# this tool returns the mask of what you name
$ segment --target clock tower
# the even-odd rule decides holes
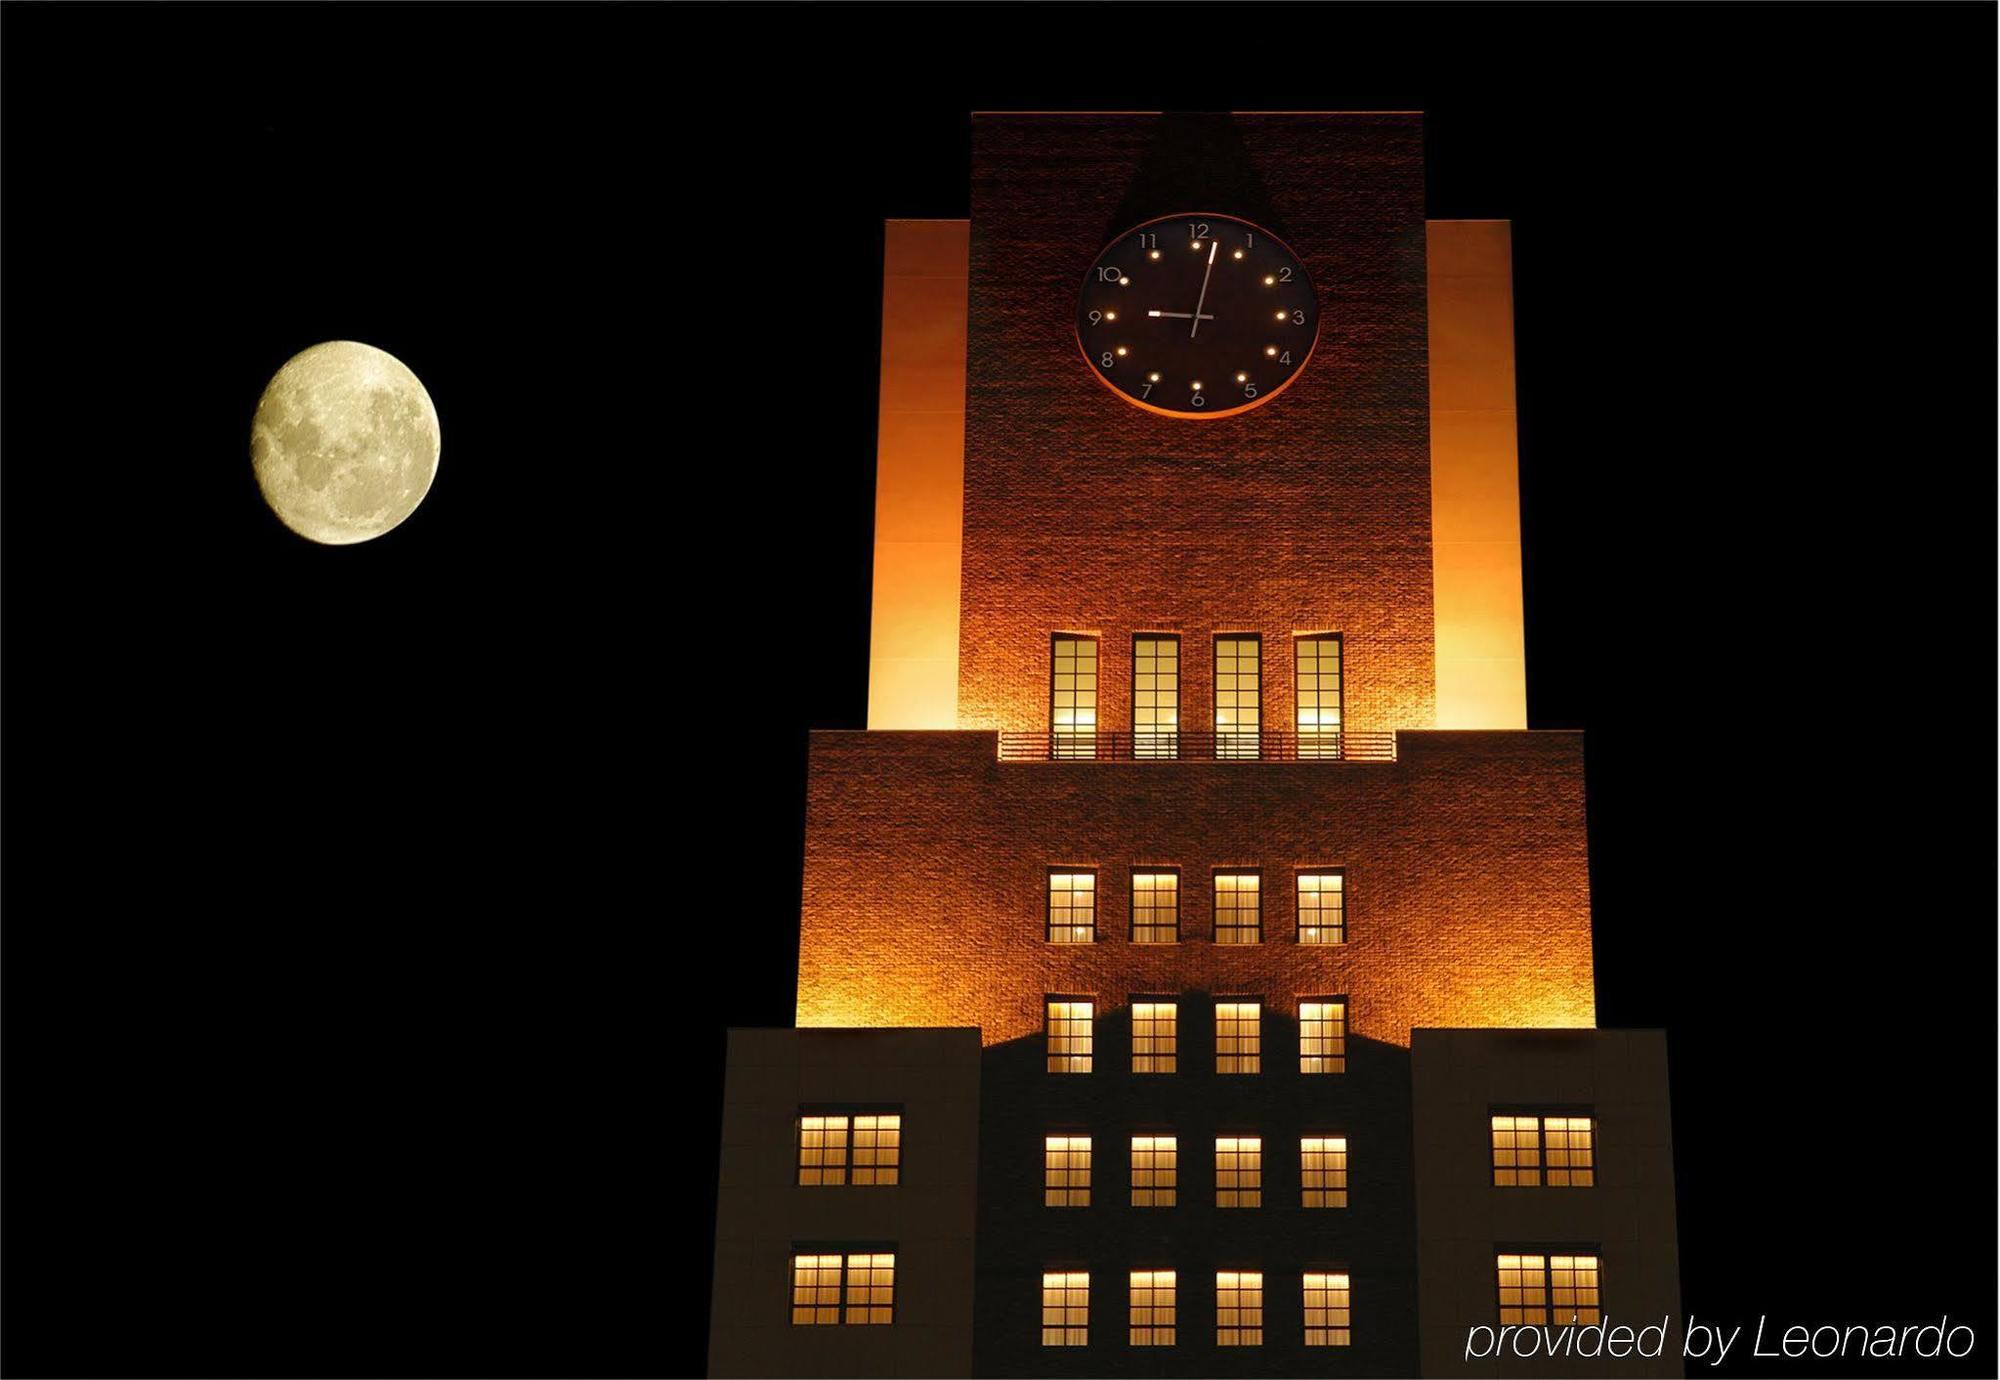
[[[892,222],[887,226],[869,728],[813,734],[795,1030],[731,1031],[714,1278],[710,1370],[729,1375],[1678,1373],[1678,1292],[1664,1035],[1595,1026],[1581,735],[1525,728],[1508,226],[1424,219],[1421,117],[1411,113],[1174,115],[976,115],[970,222]]]

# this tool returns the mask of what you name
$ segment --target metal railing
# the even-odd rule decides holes
[[[999,733],[999,758],[1006,761],[1394,761],[1397,747],[1394,732],[1239,730],[1177,731],[1135,734],[1128,732]]]

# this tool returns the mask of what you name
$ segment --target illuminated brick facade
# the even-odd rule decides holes
[[[814,734],[808,787],[797,1031],[733,1036],[710,1361],[715,1374],[1271,1374],[1544,1373],[1548,1360],[1465,1361],[1453,1340],[1499,1319],[1654,1322],[1677,1307],[1663,1047],[1656,1033],[1595,1030],[1581,735],[1524,732],[1506,226],[1424,222],[1420,118],[1394,115],[976,117],[971,224],[891,223],[887,252],[871,730]],[[1069,313],[1081,272],[1126,226],[1199,206],[1275,227],[1309,267],[1324,317],[1317,355],[1285,395],[1238,417],[1190,422],[1134,409],[1085,375]],[[899,1115],[910,1147],[895,1186],[828,1184],[795,1172],[798,1128]],[[1222,637],[1255,638],[1260,722],[1240,760],[1212,760]],[[1495,1181],[1492,1127],[1558,1159],[1587,1142],[1590,1174]],[[1179,726],[1147,752],[1131,736],[1138,676],[1174,670]],[[1298,734],[1300,701],[1324,691],[1337,661],[1340,739],[1319,754]],[[972,1037],[978,1066],[955,1075],[938,1027]],[[1598,1360],[1605,1373],[1658,1373],[1671,1363]],[[1330,647],[1302,666],[1293,640],[1310,633]],[[1165,664],[1145,634],[1179,638]],[[882,1043],[898,1027],[933,1043]],[[932,1204],[920,1227],[902,1199]]]

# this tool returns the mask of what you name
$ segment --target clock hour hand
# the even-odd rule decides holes
[[[1196,313],[1189,313],[1155,310],[1149,310],[1147,316],[1155,318],[1167,318],[1192,319]],[[1211,320],[1215,319],[1213,314],[1201,313],[1199,319]]]

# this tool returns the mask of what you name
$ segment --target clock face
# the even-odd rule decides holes
[[[1147,222],[1120,236],[1103,250],[1085,277],[1076,322],[1078,342],[1093,374],[1127,401],[1153,412],[1193,419],[1233,416],[1271,400],[1299,375],[1316,344],[1319,322],[1315,293],[1302,263],[1286,245],[1255,224],[1213,213],[1182,213]]]

